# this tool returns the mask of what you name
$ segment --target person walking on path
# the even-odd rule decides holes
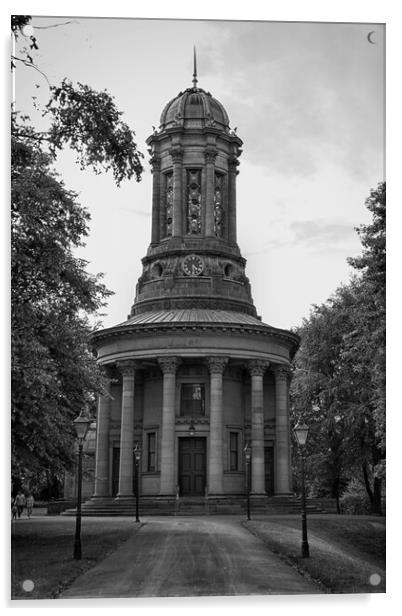
[[[12,499],[11,506],[12,516],[12,520],[16,520],[17,514],[17,506],[14,499],[13,501]]]
[[[20,518],[23,512],[23,510],[26,504],[26,500],[25,496],[23,492],[19,491],[15,499],[15,503],[17,507],[17,514],[18,518]]]
[[[34,503],[34,498],[31,492],[29,494],[26,500],[27,513],[27,517],[30,518],[32,514]]]

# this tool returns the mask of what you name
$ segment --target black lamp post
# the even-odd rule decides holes
[[[247,520],[251,520],[250,509],[250,468],[251,452],[251,448],[246,441],[246,444],[243,451],[244,451],[246,466],[246,481],[247,503]]]
[[[141,457],[141,447],[139,443],[136,443],[134,450],[134,455],[136,471],[136,522],[140,522],[139,515],[139,499],[140,479],[140,473],[139,473]]]
[[[81,410],[80,414],[73,422],[78,440],[78,458],[77,481],[77,496],[76,519],[76,523],[74,547],[74,551],[73,555],[74,559],[81,559],[81,512],[82,490],[82,464],[83,444],[85,440],[91,420]]]
[[[309,429],[307,425],[298,422],[294,429],[295,436],[300,449],[301,469],[301,475],[302,489],[301,493],[302,515],[302,544],[301,549],[303,558],[309,557],[309,546],[307,536],[307,528],[306,505],[305,484],[304,461],[304,449],[307,439]]]

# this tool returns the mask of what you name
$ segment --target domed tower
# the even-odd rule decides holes
[[[193,86],[178,94],[163,109],[159,128],[147,139],[153,176],[151,243],[142,261],[143,269],[128,320],[116,326],[94,333],[91,339],[99,361],[110,376],[109,394],[100,398],[97,419],[97,442],[94,502],[98,499],[115,499],[116,506],[131,499],[136,489],[133,450],[141,448],[140,477],[141,495],[150,501],[170,503],[175,497],[208,498],[210,504],[242,496],[247,488],[247,476],[243,451],[246,444],[251,452],[250,488],[253,497],[263,499],[270,495],[290,494],[290,458],[288,412],[289,363],[297,348],[299,338],[290,332],[265,325],[257,316],[245,270],[246,263],[237,244],[236,221],[236,182],[242,141],[230,127],[228,115],[220,102],[197,85],[196,65],[194,61]]]
[[[153,175],[152,238],[147,255],[143,260],[144,269],[137,286],[137,294],[130,316],[159,309],[171,310],[195,308],[230,310],[257,316],[252,300],[249,282],[245,274],[245,261],[241,256],[237,243],[236,230],[236,178],[242,142],[230,128],[227,113],[219,101],[197,86],[197,78],[194,74],[193,86],[180,93],[168,103],[162,112],[159,129],[148,140]]]

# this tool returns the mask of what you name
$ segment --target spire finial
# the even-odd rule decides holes
[[[197,72],[196,53],[196,48],[194,45],[194,63],[193,82],[193,87],[196,88],[198,80],[197,79]]]

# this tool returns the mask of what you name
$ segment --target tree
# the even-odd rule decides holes
[[[385,452],[385,184],[380,184],[377,189],[372,191],[366,205],[373,215],[373,223],[358,229],[364,249],[362,255],[348,261],[360,274],[352,277],[348,285],[339,288],[330,300],[320,306],[315,306],[309,318],[304,320],[297,332],[301,337],[301,347],[294,363],[294,377],[291,391],[294,417],[301,417],[311,426],[310,463],[316,478],[314,489],[332,495],[338,502],[342,489],[357,472],[361,475],[374,513],[381,513],[381,485],[384,474]]]
[[[349,330],[351,309],[354,301],[353,295],[347,287],[341,289],[326,303],[320,306],[314,306],[309,318],[304,320],[302,325],[297,331],[301,338],[301,346],[294,362],[294,375],[291,388],[292,410],[294,416],[305,421],[310,427],[307,445],[309,454],[307,469],[311,468],[315,479],[309,482],[311,490],[316,496],[329,495],[336,499],[338,511],[341,493],[346,484],[350,462],[348,410],[351,390],[349,379],[345,378],[340,361],[343,345],[344,332]]]
[[[87,273],[87,263],[73,254],[88,234],[90,216],[86,209],[78,203],[76,194],[66,188],[52,167],[58,152],[67,145],[74,150],[82,168],[91,167],[96,173],[112,170],[117,185],[133,176],[139,181],[143,170],[133,131],[123,122],[111,96],[106,92],[95,92],[88,86],[80,84],[75,87],[66,79],[58,87],[50,86],[50,99],[42,114],[50,121],[46,131],[35,131],[28,118],[12,111],[11,242],[12,312],[12,473],[17,486],[23,476],[61,476],[73,461],[73,434],[72,421],[85,406],[93,411],[95,394],[103,390],[103,377],[88,346],[88,335],[93,329],[88,318],[95,319],[110,293],[101,281],[102,276]],[[17,35],[22,26],[30,23],[30,16],[13,16],[12,29]],[[33,60],[25,55],[21,61],[33,64]]]
[[[12,138],[12,207],[11,211],[12,229],[11,243],[12,321],[12,465],[14,477],[50,468],[57,475],[71,460],[72,431],[71,422],[81,409],[91,403],[93,393],[102,389],[102,380],[87,346],[87,337],[91,329],[86,315],[96,314],[109,293],[101,282],[101,277],[87,274],[85,261],[74,257],[73,249],[82,244],[82,238],[88,234],[89,215],[77,202],[75,194],[65,188],[51,168],[51,158],[36,147]]]
[[[386,374],[385,348],[386,342],[386,182],[378,184],[377,189],[372,190],[366,204],[373,217],[372,224],[360,226],[357,230],[361,239],[364,250],[360,257],[347,259],[353,268],[361,272],[361,282],[359,300],[359,310],[355,313],[356,319],[354,335],[349,338],[350,343],[346,357],[350,358],[353,353],[358,354],[371,374],[373,413],[376,430],[376,437],[381,454],[385,453],[385,396]],[[384,462],[380,462],[380,467],[384,468]]]

